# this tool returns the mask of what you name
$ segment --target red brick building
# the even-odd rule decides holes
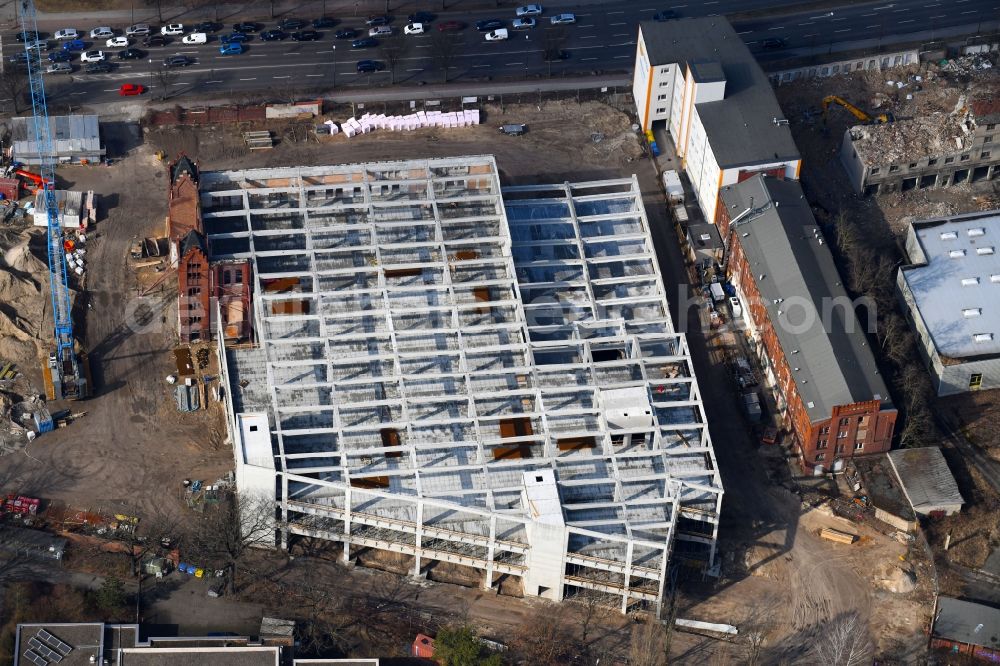
[[[192,230],[178,243],[178,304],[179,334],[182,342],[204,341],[211,338],[210,300],[212,293],[210,277],[209,255],[203,235],[196,230]]]
[[[859,321],[798,182],[760,175],[721,190],[725,206],[718,225],[728,247],[727,272],[741,302],[746,331],[765,370],[766,382],[774,388],[779,415],[793,436],[804,467],[817,471],[841,469],[846,459],[890,450],[897,413],[878,369],[863,324]]]

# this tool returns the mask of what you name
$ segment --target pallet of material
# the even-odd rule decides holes
[[[833,541],[849,545],[854,543],[858,538],[856,535],[842,531],[830,528],[822,528],[819,533],[822,538]]]

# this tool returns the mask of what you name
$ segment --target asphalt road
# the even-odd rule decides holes
[[[140,61],[118,61],[112,74],[83,75],[77,62],[73,75],[48,75],[46,83],[52,102],[90,103],[114,101],[121,83],[139,83],[151,89],[156,98],[168,87],[171,99],[181,99],[190,92],[228,97],[242,91],[259,90],[367,88],[388,84],[393,76],[388,71],[359,75],[355,64],[362,59],[385,60],[379,48],[352,49],[349,40],[334,40],[334,30],[326,30],[321,41],[303,43],[249,41],[245,54],[221,56],[217,38],[203,46],[183,46],[178,39],[171,45],[148,49],[149,57]],[[640,1],[583,5],[576,11],[577,23],[566,27],[566,42],[558,46],[569,53],[568,59],[549,63],[544,60],[545,46],[553,47],[546,15],[533,30],[512,33],[508,41],[487,43],[471,24],[482,18],[513,18],[502,11],[440,14],[437,20],[460,20],[470,25],[458,34],[462,45],[448,64],[448,81],[475,81],[556,77],[631,70],[638,21],[651,18],[655,12],[671,8],[681,16],[707,15],[766,8],[788,3],[764,0],[711,0],[687,3]],[[744,20],[735,25],[751,49],[765,59],[815,50],[841,41],[869,39],[996,20],[1000,13],[1000,0],[903,0],[844,6],[838,9]],[[431,35],[405,37],[406,47],[394,74],[396,84],[441,83],[444,72],[432,56]],[[196,64],[178,70],[170,81],[159,77],[164,57],[176,54],[190,55]],[[9,33],[2,36],[4,61],[22,46]],[[364,31],[363,18],[340,17],[338,28],[349,27]],[[784,49],[764,49],[764,39],[785,39]],[[94,26],[42,24],[39,29],[50,31],[72,26],[82,31]],[[398,15],[392,25],[400,31],[406,19]]]

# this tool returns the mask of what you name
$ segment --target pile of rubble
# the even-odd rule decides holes
[[[950,74],[966,75],[990,69],[994,66],[988,54],[974,54],[967,56],[961,57],[949,60],[943,60],[938,63],[941,71]]]
[[[965,149],[969,140],[968,135],[970,128],[964,115],[949,114],[939,112],[926,116],[921,116],[880,125],[864,125],[850,128],[855,150],[864,157],[878,164],[891,164],[900,162],[908,158],[914,161],[921,157],[953,153]]]

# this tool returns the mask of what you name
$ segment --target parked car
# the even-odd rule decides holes
[[[72,55],[70,52],[61,50],[62,51],[57,51],[51,52],[47,55],[47,59],[51,62],[68,62],[72,59]]]
[[[509,34],[506,28],[502,28],[486,33],[485,35],[485,39],[487,42],[498,41],[502,41],[508,39]]]
[[[369,48],[374,47],[378,45],[377,39],[370,37],[364,37],[359,39],[354,40],[351,44],[352,48]]]
[[[381,26],[376,26],[370,28],[368,33],[370,37],[389,36],[393,34],[393,29],[389,26],[383,25]]]
[[[45,71],[47,74],[68,73],[72,73],[72,65],[67,62],[55,62],[47,67]]]
[[[325,29],[332,28],[336,26],[338,22],[336,19],[329,17],[321,17],[313,20],[311,24],[314,29]]]
[[[527,124],[522,124],[513,123],[511,124],[507,124],[501,125],[498,129],[500,133],[512,136],[521,136],[527,132]]]
[[[557,25],[572,24],[576,22],[576,18],[574,14],[570,13],[565,13],[557,15],[550,17],[550,23],[553,25]]]
[[[435,15],[429,12],[423,11],[418,11],[408,15],[408,22],[413,23],[431,23],[435,19]]]
[[[141,95],[146,91],[145,87],[139,84],[125,83],[119,87],[119,95],[123,97],[128,96],[136,96]]]
[[[201,32],[194,32],[186,35],[182,38],[182,43],[188,45],[195,45],[207,43],[208,39],[207,33]]]
[[[19,42],[33,41],[37,41],[42,35],[37,31],[29,30],[16,33],[16,40]]]
[[[404,33],[407,35],[420,35],[425,33],[424,24],[417,22],[419,23],[410,23],[404,26]]]
[[[85,73],[89,74],[104,73],[109,73],[114,70],[112,63],[105,61],[97,62],[88,63],[85,67]]]
[[[499,29],[504,28],[505,24],[502,20],[494,19],[486,19],[477,22],[475,25],[477,30],[481,32],[488,32]]]
[[[374,15],[368,17],[365,22],[369,27],[376,26],[383,26],[387,25],[391,22],[391,18],[387,15]]]
[[[47,40],[41,39],[35,40],[27,41],[23,44],[25,49],[31,49],[40,51],[43,50],[48,50],[49,46]]]
[[[315,30],[300,30],[302,31],[293,32],[290,36],[293,41],[314,41],[318,40],[322,37],[321,33]]]
[[[178,23],[176,24],[169,24],[162,27],[160,31],[161,35],[168,36],[179,36],[184,34],[185,30],[183,24]]]
[[[280,29],[272,29],[260,33],[259,37],[263,41],[278,41],[283,40],[289,35]]]
[[[149,35],[151,33],[151,29],[149,25],[144,23],[130,25],[125,31],[126,36],[131,37],[136,37]]]
[[[522,30],[531,29],[536,26],[536,20],[533,18],[517,18],[512,21],[511,25],[511,29],[516,30]]]
[[[185,67],[193,64],[193,60],[187,56],[181,55],[174,55],[165,59],[164,64],[167,67]]]
[[[128,38],[122,36],[118,36],[106,40],[106,47],[111,48],[123,48],[128,46],[129,42]]]
[[[244,51],[244,46],[238,42],[230,42],[222,45],[219,49],[220,54],[225,55],[241,55]]]
[[[293,18],[284,18],[278,25],[279,28],[287,31],[298,30],[307,26],[308,22],[304,20]]]
[[[164,46],[170,43],[170,39],[167,37],[160,34],[152,34],[143,39],[143,45],[149,47]]]
[[[96,50],[94,51],[86,51],[81,54],[81,61],[85,63],[100,62],[106,60],[106,54],[100,50]]]
[[[384,63],[373,60],[362,60],[357,63],[357,73],[371,73],[381,71],[385,68]]]
[[[79,34],[77,30],[72,28],[66,28],[55,31],[54,38],[59,41],[73,40],[78,38]]]
[[[233,25],[233,32],[242,33],[255,33],[262,29],[262,25],[255,22],[240,22]]]
[[[336,39],[353,39],[357,37],[357,31],[350,28],[338,30],[335,34]]]
[[[679,16],[676,11],[670,10],[666,10],[655,13],[652,20],[662,22],[679,18]]]
[[[235,32],[233,33],[229,33],[221,37],[221,42],[224,43],[235,43],[233,42],[242,43],[246,42],[251,39],[250,36],[244,33]]]
[[[62,48],[65,51],[71,52],[74,51],[81,51],[86,48],[86,44],[83,40],[77,39],[73,39],[63,43]]]
[[[518,17],[539,16],[543,13],[543,9],[541,5],[537,4],[528,4],[530,5],[520,6],[515,11],[515,15]]]
[[[761,47],[766,50],[771,50],[784,48],[786,45],[786,40],[782,38],[766,38],[761,41]]]
[[[129,48],[119,51],[117,55],[119,59],[126,60],[132,60],[144,58],[146,56],[146,52],[137,48]]]
[[[440,32],[459,31],[465,29],[466,24],[460,21],[454,20],[446,21],[437,24],[437,30]]]
[[[223,28],[222,24],[214,21],[207,21],[196,24],[193,28],[194,32],[203,33],[215,33]]]
[[[107,39],[114,36],[114,31],[109,27],[98,27],[90,30],[90,39]]]

